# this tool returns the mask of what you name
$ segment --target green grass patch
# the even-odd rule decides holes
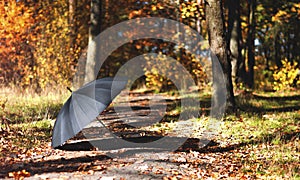
[[[63,103],[67,98],[70,94],[67,93],[63,95],[58,93],[48,93],[43,95],[29,94],[23,94],[19,92],[7,91],[2,90],[2,92],[0,95],[0,101],[1,105],[0,110],[0,116],[5,117],[9,119],[10,123],[14,124],[31,122],[36,121],[48,119],[55,119]]]
[[[224,147],[235,144],[244,154],[247,154],[248,158],[244,159],[242,169],[245,174],[256,174],[258,178],[267,179],[296,179],[300,177],[299,169],[300,165],[299,158],[300,160],[300,112],[299,108],[300,100],[298,93],[291,96],[284,96],[272,93],[271,95],[262,93],[258,95],[249,95],[237,97],[238,104],[242,109],[239,114],[239,116],[227,116],[224,120],[220,132],[220,136],[217,137],[217,141]]]
[[[254,177],[261,179],[296,179],[300,177],[299,169],[300,165],[300,108],[299,110],[300,100],[299,95],[295,94],[292,96],[284,96],[273,93],[272,95],[260,93],[259,95],[254,93],[254,94],[241,95],[237,97],[238,106],[241,107],[237,115],[228,115],[224,117],[219,130],[219,135],[215,136],[214,140],[219,144],[219,148],[235,147],[233,157],[239,159],[242,165],[240,171],[245,174],[250,174]],[[203,131],[209,123],[209,119],[206,115],[199,118],[189,120],[193,131],[192,138],[203,138]],[[169,122],[158,123],[149,128],[156,131],[163,131],[166,135],[174,130],[178,129],[178,121],[171,121]],[[173,106],[173,112],[177,112],[177,108]],[[186,98],[197,97],[196,96],[186,96]]]
[[[22,154],[26,153],[28,149],[44,146],[51,141],[52,129],[55,119],[62,105],[67,98],[70,94],[68,93],[64,94],[51,92],[40,95],[30,93],[26,94],[20,92],[12,89],[4,88],[0,90],[0,117],[6,119],[9,129],[7,127],[2,121],[1,128],[5,131],[0,131],[2,137],[0,141],[1,148],[0,149],[2,157],[8,157],[13,156],[10,154]]]

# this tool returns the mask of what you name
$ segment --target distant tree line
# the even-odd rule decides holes
[[[296,88],[299,84],[297,77],[300,59],[299,41],[300,3],[295,0],[272,1],[268,0],[250,0],[246,1],[234,0],[221,1],[217,0],[161,1],[137,0],[101,0],[90,1],[82,0],[41,1],[37,0],[22,0],[18,1],[0,1],[0,80],[2,85],[9,86],[16,85],[34,89],[39,92],[48,87],[55,86],[70,86],[78,65],[86,66],[93,60],[81,55],[87,52],[87,47],[91,39],[106,29],[123,21],[140,17],[163,17],[179,21],[191,27],[200,33],[204,38],[209,40],[212,51],[218,56],[226,76],[229,95],[233,99],[233,90],[240,88],[271,90],[279,90],[285,87]],[[189,71],[199,86],[205,84],[207,76],[200,64],[193,60],[193,55],[186,52],[184,48],[171,43],[155,39],[142,39],[125,44],[112,53],[99,72],[98,76],[111,76],[128,60],[138,55],[149,52],[161,53],[176,59]],[[140,82],[162,91],[172,87],[172,83],[148,69],[146,75]],[[217,45],[224,48],[221,52],[217,52]],[[152,63],[148,66],[156,68]],[[279,74],[285,78],[278,78]],[[234,100],[230,100],[234,104]]]

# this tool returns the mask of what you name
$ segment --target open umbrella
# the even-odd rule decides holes
[[[74,136],[79,132],[99,115],[126,86],[127,82],[124,78],[101,78],[93,81],[85,85],[72,93],[71,97],[67,100],[61,109],[58,115],[53,129],[52,140],[52,147],[57,147],[61,145],[66,141]]]

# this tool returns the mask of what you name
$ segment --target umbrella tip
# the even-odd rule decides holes
[[[70,87],[67,87],[67,88],[72,94],[72,91]]]

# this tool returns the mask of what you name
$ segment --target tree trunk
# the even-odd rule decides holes
[[[201,34],[201,19],[199,16],[196,20],[196,29],[199,34]],[[202,0],[197,0],[197,5],[200,7],[202,4]]]
[[[76,67],[77,62],[76,55],[76,39],[77,35],[76,18],[76,14],[77,0],[69,0],[69,34],[70,38],[69,43],[69,58],[71,62],[71,67],[72,71],[74,71]]]
[[[89,39],[88,46],[87,59],[85,71],[85,76],[84,83],[87,83],[96,79],[98,74],[98,69],[95,69],[95,68],[97,61],[97,57],[99,57],[99,42],[96,41],[96,36],[100,34],[101,30],[101,21],[102,7],[101,0],[92,0],[91,3],[91,16],[89,32]]]
[[[248,66],[247,85],[249,88],[253,88],[254,86],[254,74],[255,56],[255,49],[254,45],[255,37],[255,14],[256,4],[256,0],[249,0],[249,26],[247,43],[248,51]]]
[[[280,46],[281,46],[279,41],[280,39],[278,31],[276,31],[274,41],[275,57],[275,61],[278,68],[282,67],[281,59],[280,55],[281,53]]]
[[[76,40],[76,27],[75,22],[76,24],[76,20],[75,11],[76,13],[77,0],[69,0],[69,28],[71,40],[70,41],[70,47],[74,52],[74,47]]]
[[[210,48],[212,52],[218,59],[220,63],[223,70],[226,86],[226,103],[225,112],[231,112],[235,111],[235,102],[234,98],[232,81],[231,74],[231,67],[228,50],[226,41],[225,36],[225,26],[223,12],[223,8],[221,0],[207,0],[205,6],[206,15],[206,19],[208,27],[208,31]],[[218,91],[222,91],[218,85],[213,85],[214,90],[216,92],[212,103],[217,106],[220,104],[218,96]],[[220,76],[214,71],[213,80],[213,84],[217,84],[220,80]],[[213,71],[215,66],[213,60]]]
[[[238,73],[238,67],[241,63],[242,61],[241,48],[242,37],[241,30],[240,9],[240,0],[229,0],[227,1],[228,11],[228,28],[227,41],[230,50],[232,71],[232,81],[233,83],[237,83],[237,76],[239,75],[243,75]]]

